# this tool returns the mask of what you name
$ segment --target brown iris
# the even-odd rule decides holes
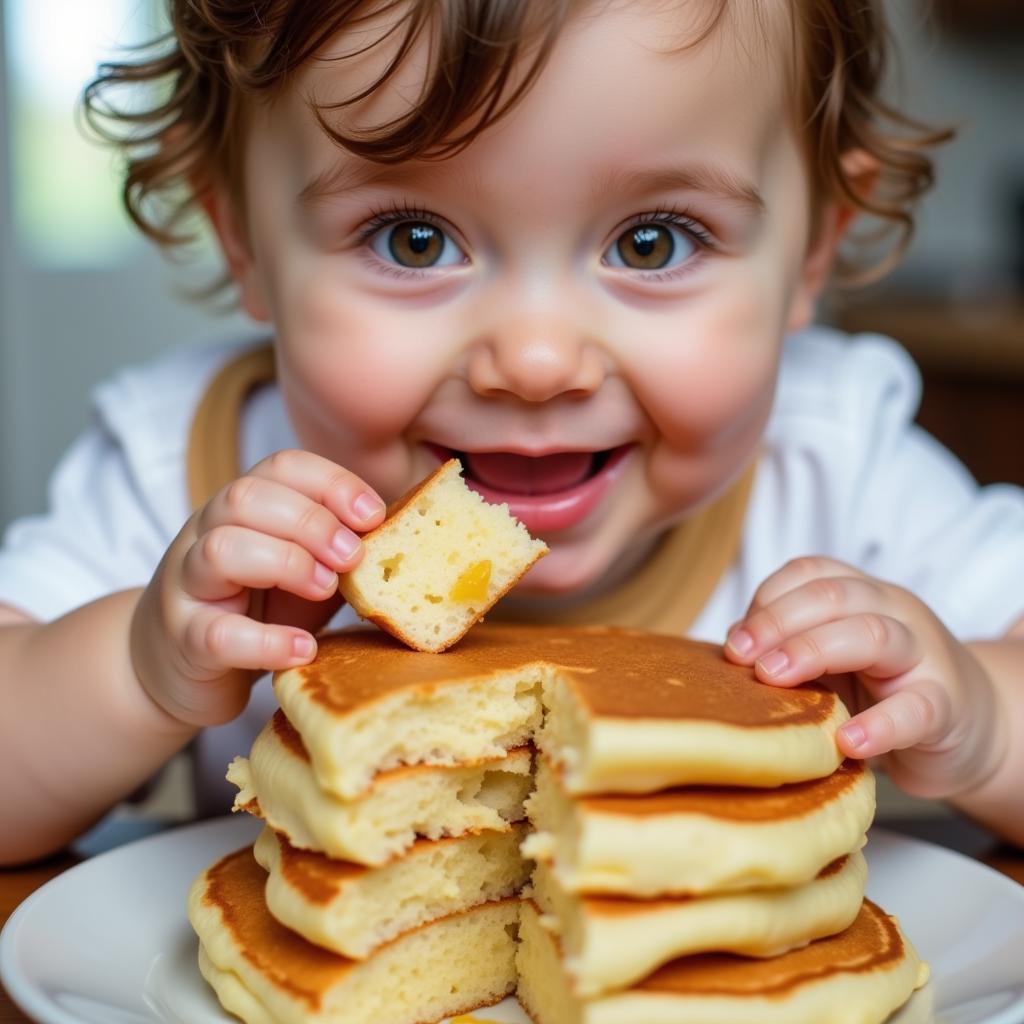
[[[444,246],[444,234],[436,227],[426,222],[403,222],[392,229],[388,236],[388,246],[391,254],[400,265],[413,268],[421,268],[433,266],[441,256]]]
[[[641,224],[621,234],[616,243],[617,250],[625,265],[634,269],[652,270],[664,267],[669,261],[674,253],[675,245],[672,235],[667,229],[656,224]]]

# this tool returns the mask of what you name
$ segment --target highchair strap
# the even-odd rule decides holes
[[[191,427],[186,460],[187,482],[192,510],[200,508],[222,488],[241,474],[241,415],[246,399],[257,388],[273,381],[275,377],[274,347],[269,342],[242,351],[224,365],[212,379],[198,405]]]

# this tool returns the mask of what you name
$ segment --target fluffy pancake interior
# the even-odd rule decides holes
[[[525,528],[509,514],[507,505],[489,504],[461,480],[459,460],[451,459],[414,492],[382,526],[364,537],[365,556],[355,569],[340,577],[342,594],[357,611],[421,651],[440,651],[452,644],[547,550],[546,544],[531,537]]]
[[[297,848],[319,851],[338,859],[378,866],[403,853],[420,835],[433,839],[485,829],[505,830],[524,816],[523,803],[532,783],[530,749],[518,748],[505,757],[479,763],[446,767],[418,766],[400,769],[378,777],[368,794],[346,801],[324,792],[317,784],[309,762],[294,745],[282,740],[284,728],[271,722],[256,738],[249,759],[235,758],[227,776],[239,789],[235,809],[249,809],[256,803],[260,816],[277,831],[284,833]]]
[[[428,764],[455,764],[466,761],[500,757],[510,749],[530,741],[540,725],[539,666],[528,665],[520,669],[479,674],[455,686],[423,684],[367,702],[339,718],[325,712],[323,705],[303,699],[296,689],[303,681],[283,675],[274,684],[283,709],[301,734],[312,758],[319,785],[340,797],[353,798],[370,787],[375,776],[403,765]]]
[[[269,872],[266,896],[268,908],[277,920],[320,946],[352,958],[365,959],[378,945],[426,922],[484,902],[515,896],[529,876],[529,867],[518,850],[525,828],[519,824],[507,832],[487,831],[449,839],[417,841],[405,855],[375,869],[292,848],[285,837],[264,828],[254,847],[255,859]]]
[[[362,962],[347,959],[314,946],[273,919],[260,897],[266,876],[247,848],[223,859],[198,877],[189,894],[189,917],[200,939],[209,970],[203,974],[218,993],[236,1001],[248,994],[267,1017],[247,1016],[247,1020],[266,1020],[281,1024],[393,1024],[439,1019],[498,1001],[515,988],[515,953],[519,900],[486,903],[404,934]]]

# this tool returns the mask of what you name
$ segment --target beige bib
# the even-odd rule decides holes
[[[545,610],[544,621],[550,623],[619,625],[684,636],[736,557],[757,465],[753,461],[731,488],[714,501],[666,533],[659,545],[638,571],[613,590],[583,604],[566,609]],[[192,508],[198,508],[243,471],[240,458],[241,409],[250,392],[274,379],[274,348],[268,344],[245,350],[224,366],[212,380],[197,409],[191,429],[187,457],[187,477]]]

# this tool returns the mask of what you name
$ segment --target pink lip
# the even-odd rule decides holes
[[[581,522],[592,513],[620,474],[626,458],[633,449],[633,445],[623,445],[613,452],[599,471],[583,482],[565,490],[541,495],[526,495],[496,490],[471,479],[466,480],[467,485],[489,502],[507,504],[510,512],[533,534],[543,535],[567,529]]]

